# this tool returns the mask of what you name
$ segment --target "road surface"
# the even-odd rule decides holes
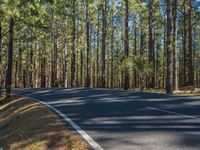
[[[14,89],[14,93],[16,94],[28,96],[43,101],[57,109],[71,119],[80,127],[105,150],[200,150],[200,97],[181,97],[169,95],[138,92],[124,91],[120,90],[100,89],[78,88],[72,89]]]

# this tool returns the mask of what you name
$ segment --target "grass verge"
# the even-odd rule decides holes
[[[9,102],[0,106],[0,148],[7,150],[66,150],[87,150],[88,146],[86,142],[81,139],[79,135],[69,130],[64,122],[61,121],[58,116],[54,114],[51,110],[44,106],[36,102],[31,101],[20,97],[15,97]]]

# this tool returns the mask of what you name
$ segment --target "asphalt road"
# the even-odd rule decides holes
[[[156,94],[136,92],[130,92],[119,90],[97,89],[76,88],[74,89],[15,89],[13,93],[17,94],[24,95],[38,99],[56,108],[70,118],[92,137],[103,149],[108,150],[200,150],[200,97],[183,97],[161,94]]]

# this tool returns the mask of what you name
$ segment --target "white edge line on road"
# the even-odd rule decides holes
[[[145,107],[148,109],[156,110],[162,112],[169,113],[170,114],[177,115],[187,118],[196,119],[200,119],[199,117],[191,116],[192,115],[187,115],[183,114],[170,111],[166,110],[153,107]]]
[[[31,99],[40,103],[48,107],[58,114],[61,117],[67,122],[82,136],[90,145],[94,150],[105,150],[97,143],[82,129],[73,121],[68,117],[57,109],[50,105],[37,99],[30,97],[22,96],[24,97],[31,100]]]

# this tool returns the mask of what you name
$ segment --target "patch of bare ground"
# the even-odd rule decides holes
[[[174,92],[175,95],[186,96],[200,96],[200,88],[196,88],[192,86],[184,86],[186,87],[178,88],[180,89]]]
[[[65,150],[88,150],[88,145],[78,134],[73,132],[68,129],[65,123],[61,121],[59,117],[53,112],[45,106],[42,105],[36,102],[31,101],[20,97],[15,97],[7,103],[0,105],[0,147],[6,150]]]
[[[200,88],[196,88],[192,86],[184,86],[186,87],[182,87],[177,90],[176,90],[172,93],[179,96],[200,96]],[[145,92],[156,93],[166,93],[166,90],[162,88],[156,88],[152,89],[146,89],[142,90]],[[139,89],[135,89],[135,91],[139,91]]]

